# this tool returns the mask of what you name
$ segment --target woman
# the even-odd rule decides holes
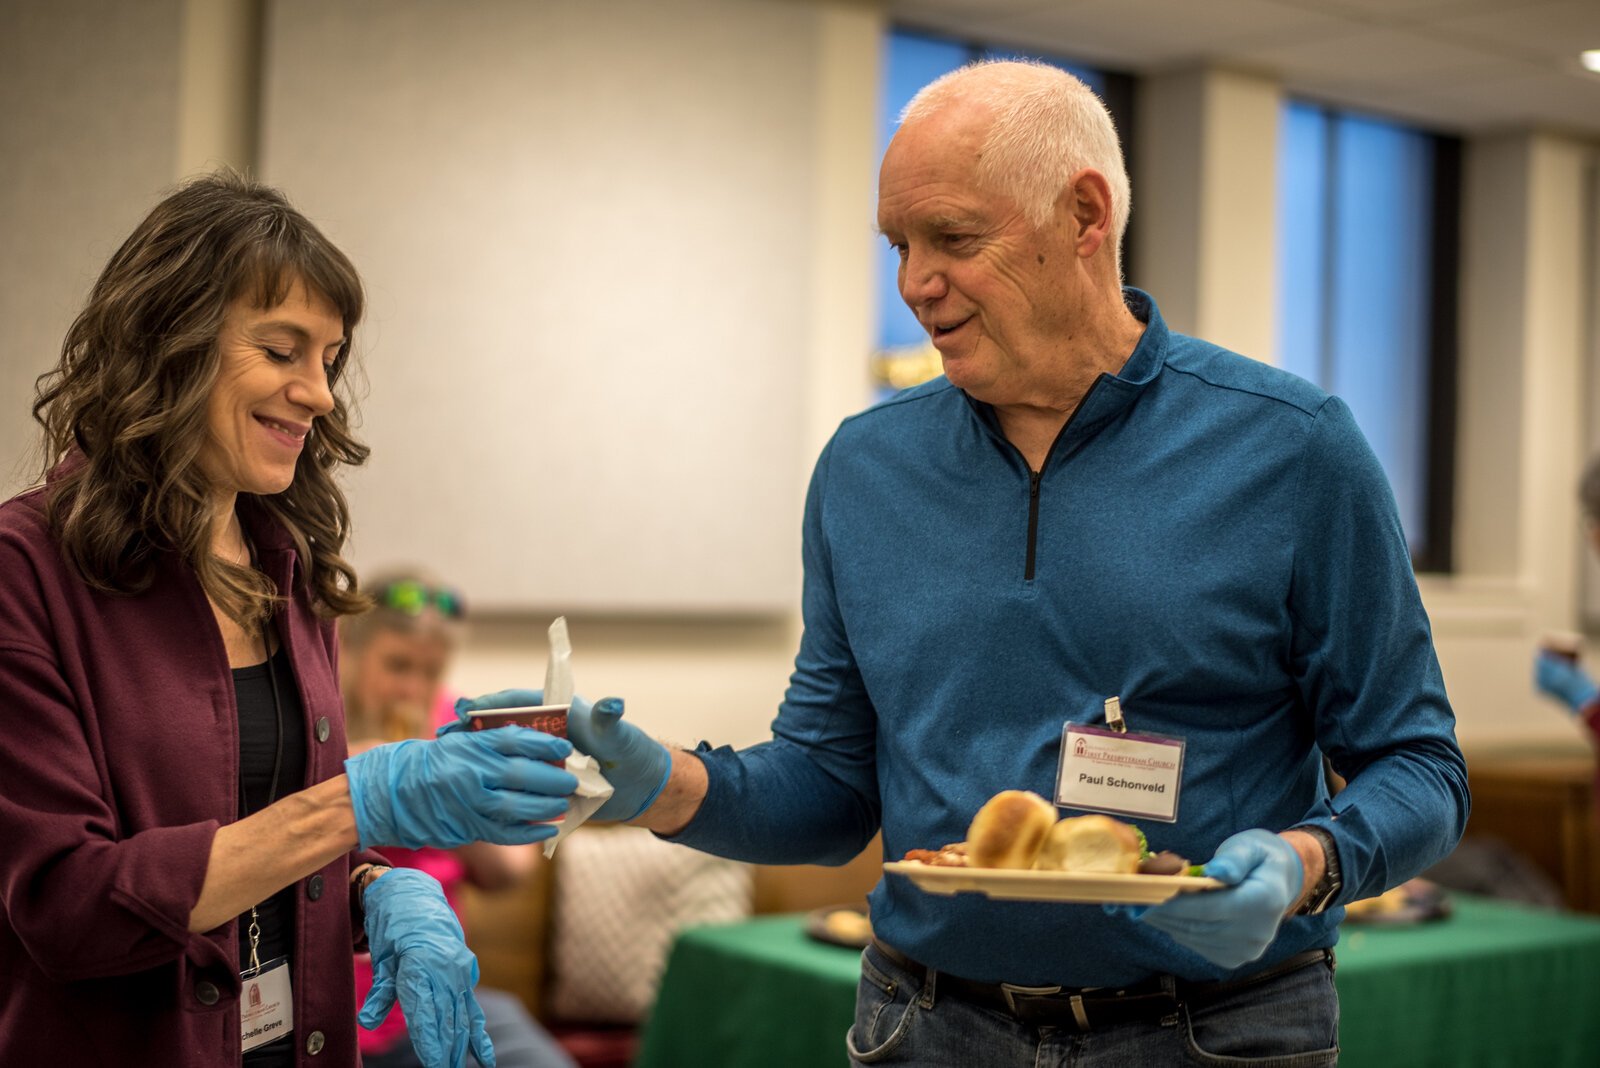
[[[351,434],[340,388],[364,300],[348,259],[275,191],[225,173],[186,184],[157,205],[109,261],[65,340],[59,365],[41,378],[33,413],[45,430],[45,482],[0,506],[0,971],[0,1064],[287,1065],[310,1053],[323,1065],[357,1064],[352,952],[365,930],[378,977],[361,1022],[374,1027],[398,997],[427,1065],[493,1061],[472,990],[478,970],[436,882],[419,873],[382,868],[372,844],[451,847],[477,839],[520,844],[548,836],[576,782],[557,766],[568,744],[530,730],[503,730],[377,747],[346,762],[333,619],[366,606],[341,551],[349,516],[334,473],[367,455]]]

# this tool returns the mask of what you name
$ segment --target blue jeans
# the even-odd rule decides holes
[[[854,1022],[846,1040],[852,1065],[915,1065],[933,1068],[1066,1068],[1144,1068],[1151,1065],[1248,1066],[1255,1068],[1323,1068],[1337,1064],[1338,1003],[1331,965],[1322,961],[1243,988],[1236,993],[1194,1009],[1181,1001],[1175,1014],[1084,1033],[1052,1026],[1033,1027],[997,1010],[939,994],[937,973],[929,972],[926,983],[870,946],[863,953]]]
[[[493,1045],[498,1068],[577,1068],[576,1063],[528,1013],[519,999],[509,993],[480,987],[475,992],[485,1016],[486,1029]],[[364,1055],[363,1068],[423,1068],[408,1037],[383,1054]],[[468,1064],[478,1063],[468,1054]]]

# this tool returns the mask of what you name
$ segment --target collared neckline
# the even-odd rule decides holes
[[[242,527],[255,546],[259,568],[276,583],[280,592],[286,596],[300,582],[305,581],[306,575],[292,537],[281,521],[266,508],[256,496],[241,493],[236,504],[236,510]]]
[[[1158,376],[1164,365],[1170,334],[1154,300],[1148,293],[1133,287],[1123,287],[1124,301],[1130,312],[1146,326],[1131,354],[1117,374],[1103,373],[1094,380],[1077,408],[1068,419],[1047,456],[1046,466],[1073,452],[1078,446],[1125,412]],[[994,407],[961,391],[971,408],[988,431],[1001,443],[1014,450],[1003,434]]]

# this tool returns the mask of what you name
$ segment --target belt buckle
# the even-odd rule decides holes
[[[1060,994],[1064,989],[1061,985],[1043,986],[1024,986],[1003,982],[999,984],[1007,1007],[1014,1017],[1023,1018],[1015,1000],[1015,996],[1046,997]],[[1089,1030],[1089,1024],[1081,996],[1073,993],[1069,999],[1075,1021],[1081,1030]]]

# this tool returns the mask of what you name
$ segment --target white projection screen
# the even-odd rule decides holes
[[[260,170],[352,256],[369,286],[369,316],[360,329],[362,438],[374,449],[368,465],[346,478],[355,524],[351,554],[358,567],[419,562],[456,580],[477,610],[764,615],[792,609],[798,598],[803,376],[812,281],[818,25],[810,5],[774,0],[548,0],[340,0],[273,0],[267,5]]]

